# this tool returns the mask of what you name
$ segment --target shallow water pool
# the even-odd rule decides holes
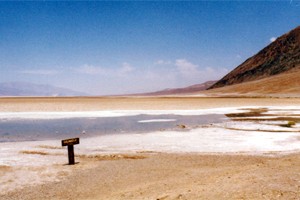
[[[83,138],[111,134],[136,133],[144,133],[157,131],[174,130],[187,131],[200,125],[223,122],[227,118],[222,114],[194,115],[189,116],[175,115],[154,115],[140,114],[142,115],[131,116],[109,117],[90,117],[74,118],[52,119],[0,119],[0,142],[29,141],[55,139],[64,139],[70,137],[79,137]]]

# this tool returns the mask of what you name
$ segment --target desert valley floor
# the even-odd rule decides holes
[[[61,98],[0,98],[0,199],[300,199],[300,98],[217,98],[192,96],[194,97],[127,97]],[[61,138],[71,136],[82,138],[80,144],[75,146],[76,165],[67,165],[67,149],[61,146]],[[53,136],[50,132],[40,133],[43,127],[57,133]],[[98,124],[112,124],[104,129]],[[43,125],[41,129],[35,130],[37,124]],[[26,136],[22,137],[22,130],[27,130]],[[114,129],[108,129],[112,126],[121,126]],[[33,134],[33,129],[40,134]],[[98,133],[107,131],[106,135]]]

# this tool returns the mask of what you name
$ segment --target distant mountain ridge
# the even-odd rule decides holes
[[[221,87],[258,80],[294,70],[296,71],[300,70],[300,25],[298,27],[285,34],[278,38],[276,40],[253,56],[248,59],[243,63],[233,70],[220,80],[210,87],[208,89],[220,88]]]
[[[211,86],[218,81],[209,81],[199,84],[192,85],[187,87],[179,88],[166,89],[164,90],[154,92],[139,94],[136,95],[154,96],[165,95],[171,95],[188,94],[203,91],[210,87]]]
[[[0,96],[53,96],[85,96],[88,94],[81,92],[79,92],[68,89],[53,86],[49,85],[40,84],[36,84],[25,82],[4,82],[0,83]]]

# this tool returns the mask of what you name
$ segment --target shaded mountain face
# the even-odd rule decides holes
[[[156,95],[173,95],[184,94],[188,94],[203,91],[210,87],[211,86],[215,83],[217,82],[215,81],[207,81],[207,82],[200,84],[193,85],[188,87],[181,88],[167,89],[161,91],[153,92],[150,93],[138,94],[139,95],[155,96]]]
[[[208,89],[212,89],[245,82],[257,80],[279,74],[293,70],[300,70],[300,26],[276,39],[275,41],[263,49],[255,55],[247,60],[232,71]]]
[[[23,82],[6,82],[4,83],[0,83],[0,96],[86,96],[87,94],[63,88],[56,87],[48,85],[35,84],[31,83]]]

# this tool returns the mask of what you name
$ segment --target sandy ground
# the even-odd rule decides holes
[[[0,98],[0,112],[13,112],[46,111],[86,111],[109,110],[187,110],[198,109],[219,108],[229,107],[250,106],[296,106],[300,105],[300,98],[224,98],[202,97],[75,97],[73,98]]]
[[[60,166],[60,168],[72,168],[71,172],[66,173],[61,176],[59,181],[35,186],[29,186],[0,196],[0,199],[299,199],[300,195],[300,155],[291,155],[279,157],[265,157],[233,155],[209,155],[187,154],[168,154],[144,153],[142,159],[94,160],[89,160],[81,159],[77,165],[73,166]],[[84,165],[90,165],[90,167],[84,167]]]
[[[70,166],[64,164],[36,167],[37,175],[49,176],[49,181],[30,184],[24,187],[11,188],[10,192],[0,193],[0,199],[296,199],[300,199],[300,154],[296,153],[284,155],[280,154],[274,154],[259,156],[232,154],[210,154],[180,153],[172,154],[152,152],[138,152],[133,155],[111,155],[104,157],[79,157],[75,159],[80,163]],[[256,98],[252,99],[240,98],[199,98],[193,97],[171,98],[123,98],[116,97],[112,98],[6,98],[0,99],[0,112],[50,111],[78,111],[101,110],[110,110],[165,109],[193,109],[227,107],[248,106],[300,106],[300,99]],[[0,165],[0,178],[15,172],[17,176],[8,178],[7,183],[17,177],[18,169],[15,167]],[[55,168],[55,179],[51,179],[54,174],[46,172]],[[33,170],[28,167],[29,172]],[[48,155],[39,155],[43,157]]]

